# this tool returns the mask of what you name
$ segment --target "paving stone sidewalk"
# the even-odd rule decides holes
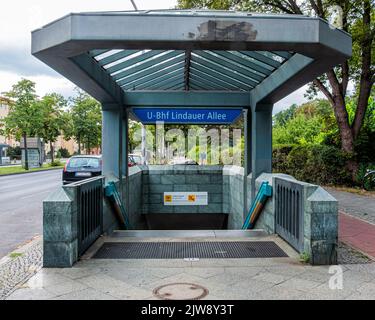
[[[344,213],[339,213],[339,240],[364,253],[375,260],[375,225],[362,220],[355,217],[350,216]]]
[[[339,202],[339,240],[375,259],[375,197],[356,194],[338,190],[331,188],[326,188]]]
[[[329,282],[336,269],[332,271],[329,266],[312,266],[300,263],[297,256],[290,258],[214,259],[201,259],[197,261],[187,261],[183,259],[143,260],[138,259],[130,260],[91,259],[78,261],[73,268],[58,268],[42,269],[8,296],[8,300],[43,300],[47,299],[58,300],[110,300],[125,299],[148,300],[159,299],[155,294],[155,289],[172,284],[188,283],[205,288],[209,294],[204,299],[222,300],[245,299],[257,300],[264,299],[375,299],[375,263],[344,264],[340,265],[343,275],[343,289],[332,290],[329,286]],[[175,287],[175,293],[179,293]]]
[[[39,271],[42,267],[42,242],[40,238],[33,241],[19,250],[0,260],[0,300],[4,300],[5,298]]]

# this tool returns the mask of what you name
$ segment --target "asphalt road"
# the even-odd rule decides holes
[[[29,241],[36,236],[42,234],[42,202],[48,195],[52,191],[61,186],[61,170],[55,170],[38,172],[0,177],[0,258],[1,258],[22,244]]]

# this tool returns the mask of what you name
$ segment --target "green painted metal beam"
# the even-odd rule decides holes
[[[108,96],[110,96],[112,101],[106,101],[109,102],[116,102],[120,104],[124,100],[123,91],[105,70],[98,65],[96,60],[91,56],[87,52],[78,56],[70,58],[71,61],[83,71],[94,81],[99,84],[100,84],[100,88],[106,92]]]
[[[168,74],[177,70],[179,70],[184,67],[184,62],[180,62],[165,69],[160,70],[157,72],[147,75],[149,76],[142,77],[142,78],[122,86],[123,90],[127,90],[149,82],[159,78],[160,77]]]
[[[230,72],[223,72],[213,69],[209,67],[209,64],[205,63],[205,60],[200,59],[196,56],[192,57],[192,66],[197,69],[204,73],[210,74],[212,76],[216,77],[221,80],[229,83],[235,86],[244,90],[250,91],[253,88],[247,84],[237,80],[232,77],[227,75]]]
[[[171,90],[177,86],[177,87],[181,87],[184,88],[184,82],[185,84],[184,80],[180,81],[176,81],[173,85],[173,83],[169,83],[171,84],[165,86],[163,89],[164,90]]]
[[[203,87],[207,89],[208,91],[209,89],[216,90],[221,90],[219,91],[227,90],[227,88],[221,86],[216,84],[216,83],[205,80],[207,79],[202,78],[199,76],[191,73],[190,76],[190,81],[194,82],[192,83],[197,83],[203,85]]]
[[[250,75],[253,75],[253,73],[248,71],[245,69],[227,61],[223,59],[221,59],[207,52],[201,51],[194,51],[194,54],[198,55],[200,57],[208,60],[211,64],[211,65],[216,64],[220,69],[221,70],[225,70],[226,73],[229,68],[229,74],[232,73],[232,77],[235,77],[241,81],[253,87],[254,87],[264,78],[258,76],[259,80],[257,81],[256,82],[254,78],[250,78]],[[224,67],[227,68],[227,69],[222,68]]]
[[[91,50],[89,53],[90,56],[95,57],[105,53],[111,51],[110,49],[98,49],[94,50]]]
[[[146,61],[139,65],[137,65],[133,67],[132,68],[122,72],[120,72],[112,76],[112,77],[115,81],[120,80],[121,80],[126,77],[129,76],[136,74],[136,73],[145,69],[152,66],[156,66],[156,65],[169,59],[174,58],[184,53],[182,52],[184,51],[172,51],[167,53],[153,59],[149,60]]]
[[[123,50],[121,51],[116,53],[99,60],[98,63],[102,66],[103,66],[107,65],[116,61],[127,57],[138,52],[140,52],[140,50]]]
[[[272,67],[277,68],[282,64],[260,53],[253,51],[240,51],[240,53],[255,59],[259,61]]]
[[[272,73],[272,71],[259,65],[252,62],[234,53],[225,51],[213,51],[216,55],[222,56],[228,59],[243,65],[247,67],[264,75],[263,78],[268,75]]]
[[[128,76],[117,82],[120,86],[126,85],[136,81],[143,81],[143,79],[153,75],[151,74],[162,73],[170,67],[175,66],[184,62],[184,55],[180,55],[167,61],[164,61],[156,65],[152,65],[152,66],[137,72]]]
[[[174,86],[169,89],[170,90],[182,90],[180,91],[184,90],[184,88],[183,84],[178,84]]]
[[[124,69],[128,67],[133,66],[138,63],[141,63],[164,52],[163,50],[152,50],[145,53],[139,55],[133,58],[131,58],[123,62],[117,64],[106,69],[108,71],[107,72],[111,74]]]
[[[195,83],[192,83],[191,85],[191,89],[201,91],[199,90],[206,91],[203,87],[200,86]]]
[[[267,78],[250,93],[252,105],[256,104],[261,101],[269,103],[273,101],[272,95],[279,90],[285,90],[291,93],[294,89],[292,87],[288,88],[282,87],[284,85],[291,79],[299,73],[303,72],[303,70],[314,62],[314,60],[299,54],[295,54],[294,56],[285,62],[271,75]],[[282,95],[286,96],[286,93]]]
[[[179,75],[172,78],[167,81],[163,81],[165,82],[159,84],[156,86],[149,88],[145,89],[148,90],[167,90],[172,87],[178,84],[182,84],[183,86],[184,82],[183,76]]]
[[[175,81],[179,79],[183,79],[184,78],[183,74],[183,70],[181,73],[178,73],[173,76],[174,77],[169,77],[161,81],[149,86],[144,86],[143,89],[152,90],[163,90],[164,86],[166,86]]]
[[[288,59],[294,54],[286,51],[273,51],[271,52],[285,59]]]
[[[226,91],[211,93],[213,92],[192,92],[188,91],[178,92],[150,91],[144,90],[142,91],[131,91],[125,92],[124,99],[124,105],[132,107],[135,106],[174,106],[179,107],[188,106],[195,107],[193,106],[206,107],[250,107],[250,96],[248,92],[240,92]]]
[[[185,50],[185,62],[184,75],[184,79],[185,85],[184,83],[184,88],[187,92],[189,90],[190,74],[191,56],[191,51],[192,50],[189,49]]]
[[[264,76],[258,74],[249,69],[245,66],[228,59],[223,58],[223,56],[216,54],[216,52],[197,51],[193,51],[195,52],[200,56],[218,64],[232,70],[236,71],[242,75],[242,76],[250,78],[249,81],[251,81],[252,85],[254,86],[258,83],[262,81],[264,78]]]
[[[131,89],[134,90],[141,90],[147,88],[148,88],[154,85],[159,84],[165,80],[171,79],[173,77],[182,73],[183,73],[184,67],[183,65],[180,65],[179,68],[170,72],[160,76],[152,79],[149,81],[143,82],[141,83],[137,86],[131,86]]]
[[[200,71],[196,69],[192,66],[190,69],[190,73],[194,75],[194,74],[199,76],[207,81],[212,82],[223,87],[227,90],[238,90],[238,87],[232,85],[208,74]]]

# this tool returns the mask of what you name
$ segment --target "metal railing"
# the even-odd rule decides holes
[[[303,228],[304,220],[303,216],[304,208],[303,195],[304,191],[303,186],[292,181],[276,178],[275,179],[275,213],[276,233],[278,234],[299,252],[303,252]]]
[[[103,188],[104,178],[102,177],[88,179],[77,185],[78,225],[77,223],[78,231],[78,253],[80,257],[90,246],[99,237],[103,230]]]

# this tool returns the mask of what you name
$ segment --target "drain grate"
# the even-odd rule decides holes
[[[97,259],[172,259],[195,258],[260,258],[283,257],[287,257],[287,254],[275,243],[271,241],[254,241],[250,242],[244,241],[232,242],[148,242],[104,243],[92,258]]]

